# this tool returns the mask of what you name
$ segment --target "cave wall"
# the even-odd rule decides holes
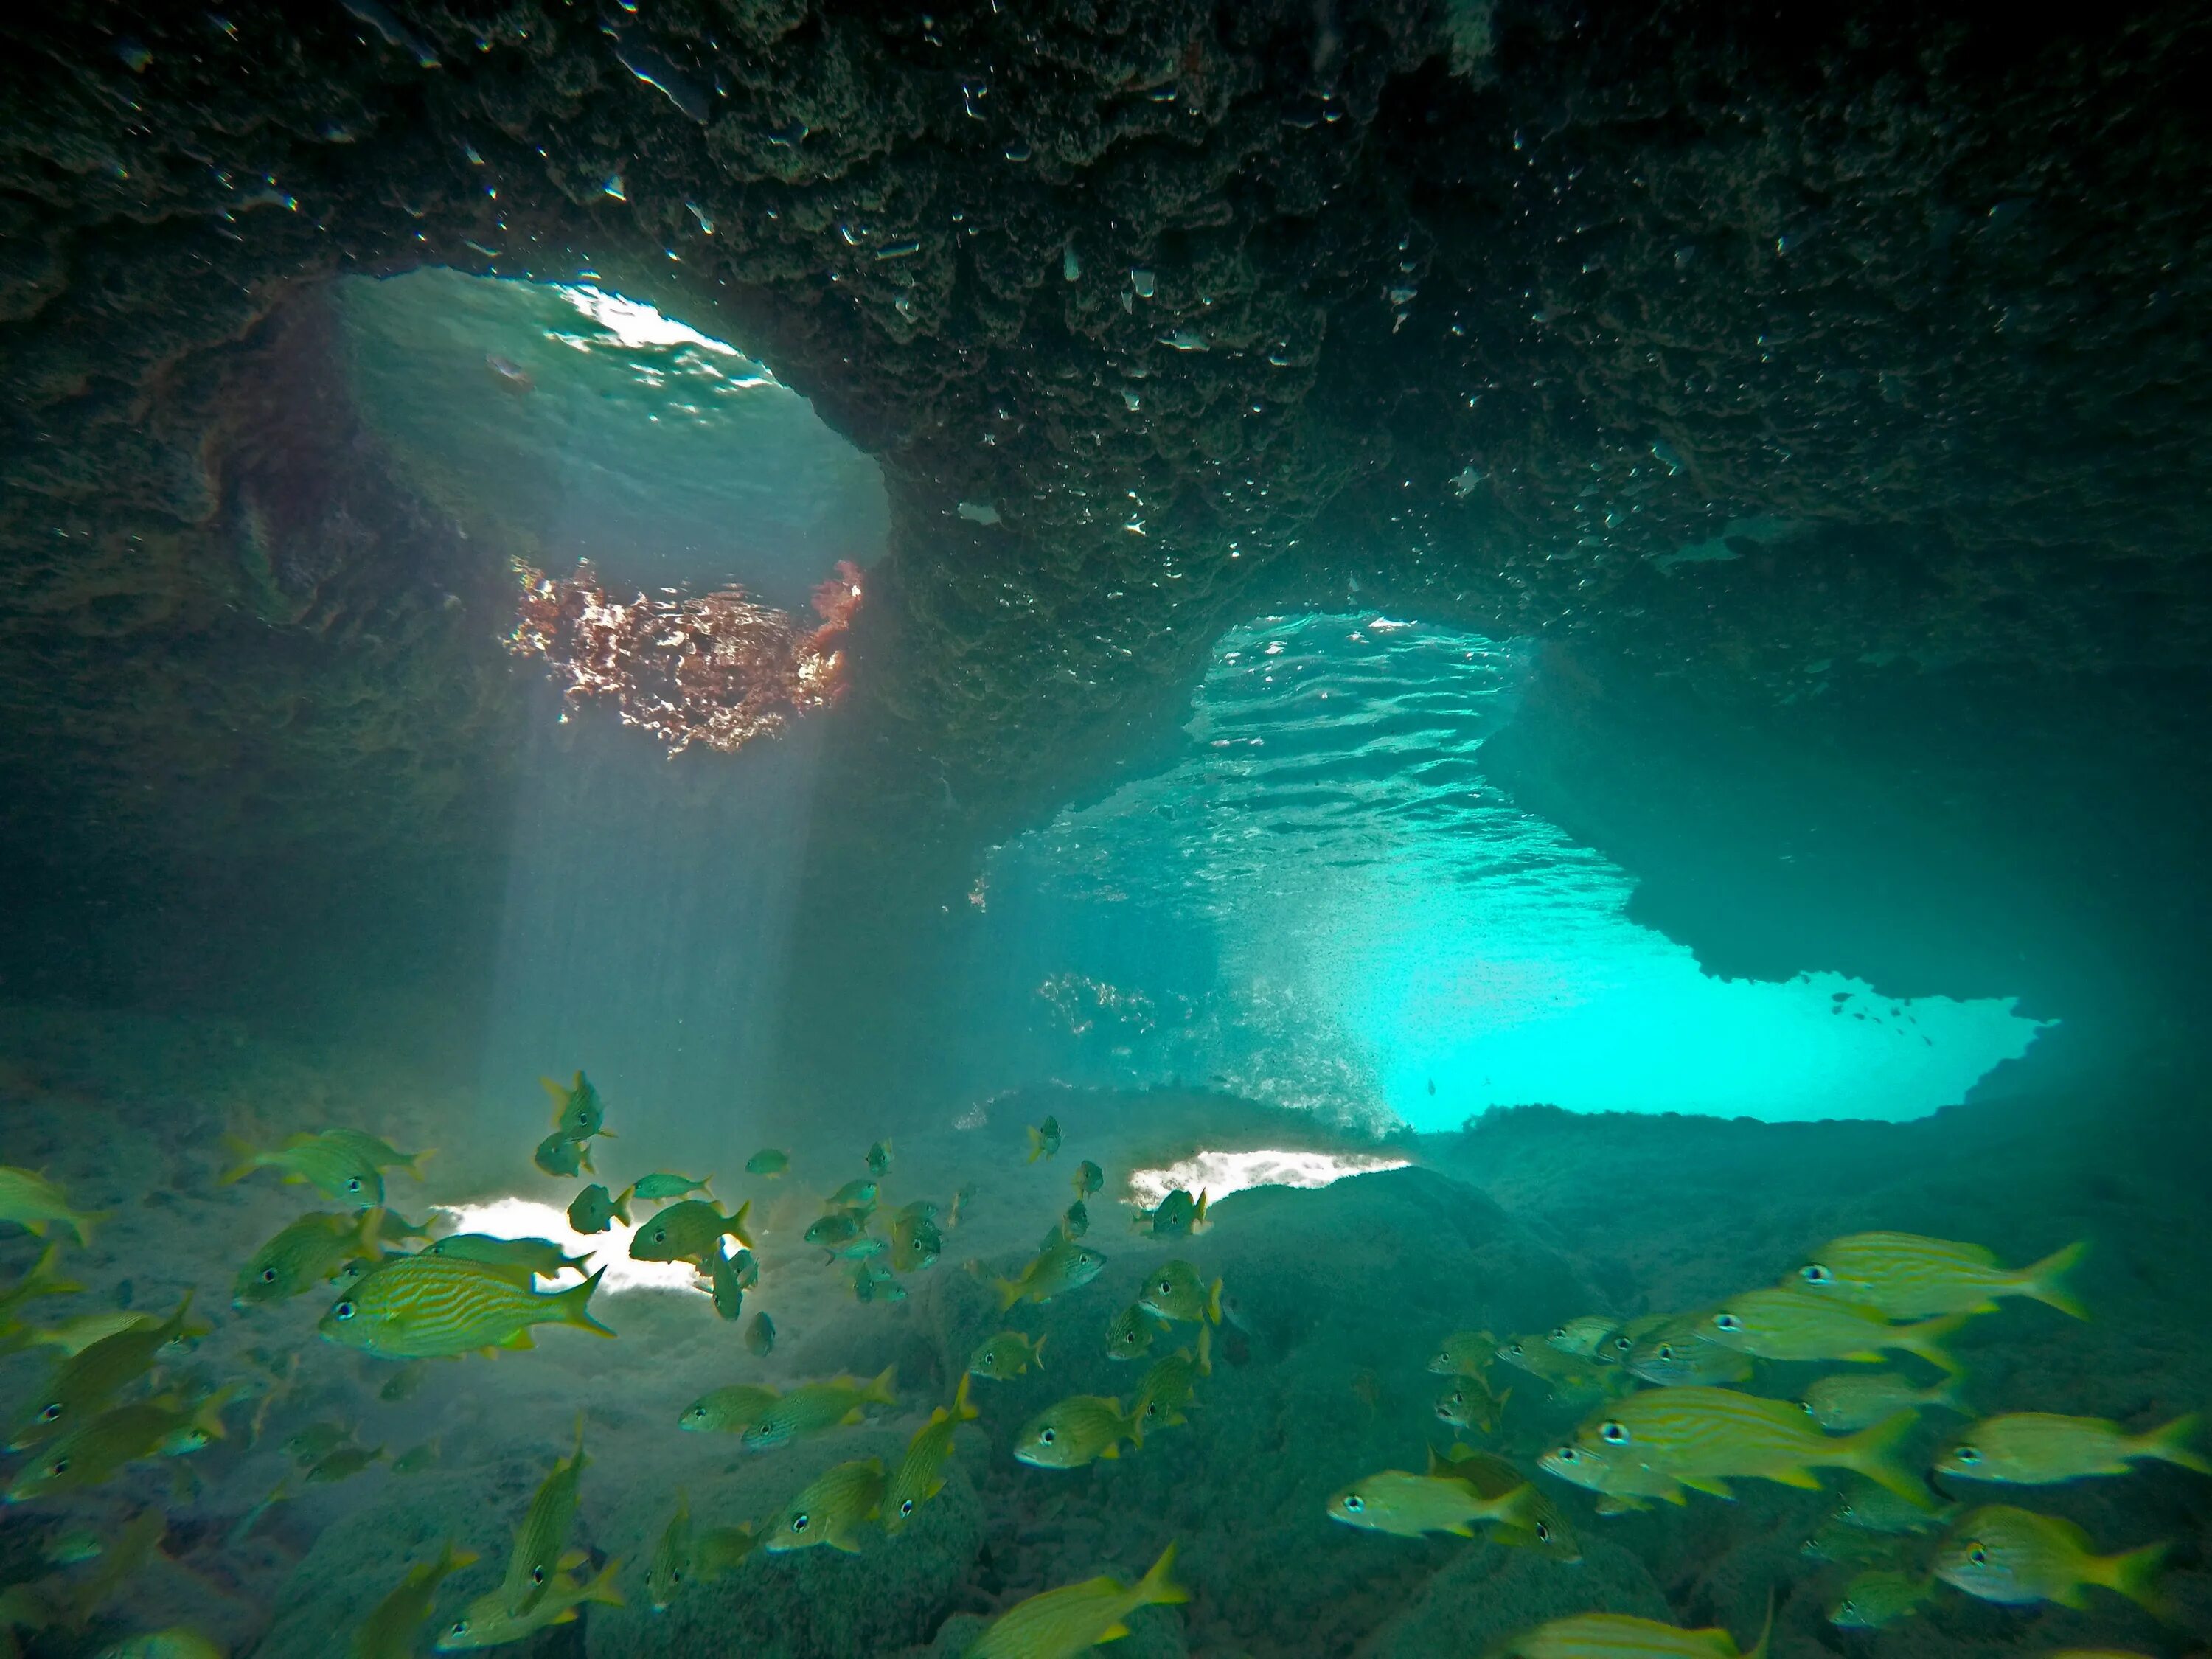
[[[2207,27],[2198,9],[1577,5],[1547,0],[876,5],[797,0],[679,0],[622,15],[563,4],[301,4],[53,6],[0,21],[0,744],[8,867],[51,901],[50,947],[72,937],[66,895],[143,918],[191,890],[246,892],[271,868],[319,896],[440,856],[453,870],[495,864],[514,698],[496,653],[498,559],[384,484],[301,334],[319,283],[435,262],[483,274],[596,278],[754,349],[887,470],[892,549],[855,630],[855,690],[830,738],[810,903],[931,916],[985,842],[1138,759],[1176,718],[1212,637],[1271,604],[1363,599],[1597,653],[1623,701],[1686,684],[1710,714],[1790,736],[1810,689],[1946,715],[1949,688],[1991,674],[2124,713],[2141,676],[2188,677],[2204,661],[2206,454]],[[2201,744],[2157,744],[2196,781]]]

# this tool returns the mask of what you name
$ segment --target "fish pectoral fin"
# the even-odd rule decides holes
[[[1768,1473],[1768,1478],[1784,1485],[1803,1490],[1823,1490],[1822,1481],[1808,1469],[1796,1468]]]
[[[495,1345],[500,1347],[510,1350],[533,1350],[535,1344],[529,1328],[526,1326]]]
[[[1117,1621],[1098,1633],[1094,1644],[1122,1638],[1130,1634],[1129,1627],[1124,1623]]]
[[[2082,1610],[2089,1606],[2089,1599],[2083,1586],[2075,1583],[2050,1597],[2058,1604],[2074,1610]]]
[[[825,1540],[832,1547],[847,1553],[858,1555],[862,1553],[860,1546],[850,1538],[840,1535],[834,1535]]]
[[[1474,1528],[1464,1522],[1459,1522],[1441,1528],[1450,1534],[1468,1538],[1474,1537]]]
[[[1733,1501],[1735,1494],[1724,1480],[1715,1477],[1682,1477],[1680,1484],[1691,1489],[1717,1498]]]
[[[1118,1441],[1109,1444],[1099,1455],[1103,1459],[1119,1459]]]

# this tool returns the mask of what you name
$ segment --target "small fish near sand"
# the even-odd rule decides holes
[[[892,1166],[891,1143],[888,1139],[872,1143],[866,1156],[866,1164],[872,1175],[879,1179],[888,1175]]]
[[[860,1528],[880,1515],[886,1482],[882,1460],[871,1458],[836,1464],[806,1485],[762,1531],[763,1547],[773,1554],[823,1546],[859,1554]]]
[[[787,1171],[790,1163],[789,1154],[782,1150],[769,1148],[757,1152],[748,1159],[744,1166],[746,1172],[769,1179],[780,1178]]]
[[[1495,1433],[1504,1406],[1513,1392],[1510,1388],[1501,1395],[1493,1395],[1480,1376],[1465,1376],[1451,1379],[1437,1395],[1432,1409],[1438,1420],[1459,1429],[1486,1435]]]
[[[1620,1385],[1620,1369],[1602,1366],[1556,1349],[1540,1337],[1526,1335],[1511,1338],[1494,1347],[1494,1357],[1544,1382],[1554,1395],[1571,1398],[1577,1395],[1606,1395]]]
[[[751,1426],[781,1396],[775,1388],[755,1384],[736,1384],[711,1391],[691,1403],[679,1419],[678,1426],[685,1431],[738,1433]]]
[[[2097,1554],[2087,1534],[2073,1522],[2009,1506],[1997,1505],[1974,1510],[1956,1522],[1939,1548],[1934,1569],[1936,1577],[1977,1598],[2002,1605],[2024,1606],[2044,1601],[2074,1608],[2087,1607],[2091,1586],[2113,1590],[2159,1614],[2162,1607],[2154,1589],[2156,1575],[2169,1546],[2160,1541],[2112,1556]]]
[[[774,1322],[765,1311],[757,1312],[747,1326],[744,1338],[747,1349],[757,1357],[766,1358],[774,1351],[776,1337],[776,1330]]]
[[[572,1139],[556,1129],[541,1141],[533,1154],[533,1163],[545,1174],[559,1178],[572,1178],[580,1173],[595,1173],[586,1144]]]
[[[1135,1360],[1148,1353],[1157,1336],[1166,1328],[1164,1323],[1141,1305],[1134,1303],[1117,1314],[1109,1322],[1106,1334],[1106,1352],[1109,1359]]]
[[[1580,1358],[1594,1358],[1604,1340],[1618,1328],[1618,1322],[1607,1316],[1583,1316],[1566,1322],[1549,1333],[1547,1339],[1550,1345],[1561,1352]]]
[[[477,1559],[474,1552],[459,1550],[448,1540],[436,1558],[411,1566],[398,1585],[372,1610],[355,1635],[348,1659],[415,1659],[422,1627],[430,1615],[436,1592],[446,1577]]]
[[[1184,1410],[1193,1401],[1199,1378],[1212,1376],[1211,1327],[1200,1324],[1194,1348],[1180,1349],[1159,1359],[1149,1369],[1139,1387],[1133,1413],[1141,1428],[1148,1432],[1158,1426],[1178,1426],[1185,1422]]]
[[[22,1227],[34,1237],[45,1238],[51,1225],[68,1226],[80,1246],[89,1246],[95,1224],[106,1218],[100,1213],[80,1212],[70,1206],[63,1190],[40,1173],[12,1166],[0,1166],[0,1221]]]
[[[629,1188],[630,1195],[639,1200],[659,1203],[685,1198],[695,1192],[711,1197],[710,1186],[714,1176],[694,1179],[675,1173],[656,1172],[639,1178]]]
[[[951,1407],[936,1407],[927,1422],[912,1436],[902,1461],[889,1477],[882,1500],[882,1516],[886,1530],[894,1534],[902,1529],[920,1506],[936,1496],[945,1484],[943,1468],[951,1451],[958,1425],[979,1418],[981,1413],[969,1401],[970,1375],[962,1375]]]
[[[1015,1439],[1013,1455],[1018,1461],[1042,1468],[1067,1469],[1083,1467],[1100,1458],[1118,1459],[1120,1443],[1126,1439],[1142,1448],[1142,1425],[1133,1413],[1124,1413],[1118,1399],[1077,1395],[1058,1401],[1027,1424]]]
[[[1046,1339],[1040,1337],[1034,1343],[1022,1332],[1005,1329],[988,1339],[977,1348],[969,1363],[968,1374],[990,1380],[1006,1382],[1026,1374],[1032,1367],[1042,1369],[1042,1353]]]
[[[1854,1576],[1827,1614],[1828,1621],[1841,1629],[1879,1629],[1917,1612],[1934,1593],[1934,1579],[1893,1568],[1873,1568]]]
[[[385,1200],[384,1167],[401,1167],[420,1180],[420,1162],[432,1155],[429,1151],[410,1155],[399,1153],[375,1137],[335,1130],[312,1133],[295,1133],[275,1149],[259,1150],[233,1136],[225,1139],[238,1161],[218,1177],[218,1185],[231,1185],[263,1169],[276,1169],[285,1182],[310,1184],[326,1200],[380,1207]]]
[[[1157,1237],[1186,1237],[1205,1229],[1209,1200],[1203,1191],[1195,1199],[1187,1191],[1179,1188],[1168,1193],[1157,1206],[1150,1210],[1139,1209],[1133,1219],[1133,1225]]]
[[[1152,1271],[1139,1297],[1139,1306],[1157,1317],[1171,1322],[1221,1323],[1221,1296],[1223,1281],[1218,1277],[1209,1282],[1202,1279],[1192,1263],[1176,1259]]]
[[[968,1648],[961,1659],[1074,1659],[1097,1645],[1127,1635],[1128,1617],[1141,1607],[1174,1605],[1188,1601],[1188,1594],[1170,1577],[1176,1547],[1171,1542],[1143,1577],[1132,1586],[1106,1576],[1030,1596],[1000,1615]]]
[[[1030,1152],[1026,1162],[1033,1164],[1042,1158],[1049,1158],[1056,1156],[1061,1146],[1061,1131],[1055,1116],[1048,1115],[1041,1124],[1029,1127],[1026,1130]]]
[[[743,1202],[734,1214],[726,1215],[712,1201],[687,1200],[672,1204],[639,1224],[630,1241],[630,1258],[647,1261],[689,1261],[702,1267],[708,1253],[720,1249],[719,1241],[725,1237],[734,1237],[740,1245],[750,1249],[754,1242],[745,1228],[751,1201]]]
[[[623,1565],[619,1559],[610,1559],[596,1576],[587,1581],[566,1570],[546,1583],[542,1597],[523,1613],[510,1613],[500,1604],[498,1589],[478,1598],[441,1632],[434,1645],[439,1652],[472,1650],[507,1644],[554,1626],[575,1622],[580,1605],[588,1601],[618,1607],[625,1604],[615,1582]],[[574,1563],[580,1567],[583,1558],[576,1556]]]
[[[240,1309],[289,1299],[336,1277],[350,1260],[380,1256],[378,1209],[348,1214],[317,1212],[296,1218],[261,1246],[240,1270],[234,1285],[233,1306]]]
[[[1766,1624],[1753,1649],[1740,1650],[1731,1632],[1723,1627],[1690,1630],[1632,1615],[1601,1613],[1583,1613],[1555,1620],[1511,1638],[1494,1650],[1494,1659],[1765,1659],[1771,1627],[1772,1612],[1771,1602]]]
[[[1960,1379],[1949,1377],[1923,1389],[1896,1372],[1875,1374],[1847,1374],[1823,1377],[1808,1385],[1799,1403],[1818,1425],[1832,1432],[1848,1432],[1872,1425],[1903,1409],[1939,1408],[1965,1413],[1959,1395]]]
[[[2190,1445],[2200,1426],[2199,1417],[2190,1413],[2140,1435],[2130,1435],[2110,1420],[2039,1413],[2017,1413],[1986,1419],[1965,1430],[1959,1442],[1937,1458],[1937,1473],[1962,1479],[2023,1485],[2054,1485],[2088,1478],[2129,1474],[2136,1459],[2162,1461],[2202,1474],[2212,1474],[2212,1465]]]
[[[1487,1330],[1468,1330],[1451,1333],[1443,1338],[1425,1367],[1432,1375],[1486,1375],[1500,1344],[1495,1335]]]
[[[1024,1300],[1039,1304],[1089,1284],[1102,1272],[1108,1260],[1103,1253],[1070,1239],[1055,1231],[1051,1240],[1024,1268],[1017,1279],[995,1280],[1002,1310]]]
[[[1830,1240],[1783,1283],[1788,1287],[1868,1307],[1891,1319],[1914,1319],[1948,1315],[1992,1311],[2000,1297],[2021,1297],[2042,1302],[2073,1317],[2087,1319],[2087,1314],[2063,1281],[2087,1253],[2087,1242],[2075,1243],[2030,1266],[2012,1271],[1998,1266],[1993,1253],[1978,1245],[1900,1232],[1875,1231]]]
[[[1449,1476],[1384,1469],[1364,1478],[1327,1500],[1326,1511],[1329,1518],[1346,1525],[1403,1537],[1419,1537],[1436,1531],[1471,1538],[1477,1524],[1500,1522],[1518,1523],[1527,1506],[1524,1496],[1534,1492],[1525,1482],[1498,1498],[1484,1498],[1469,1483]]]
[[[1426,1473],[1465,1481],[1483,1498],[1498,1499],[1518,1489],[1525,1491],[1522,1508],[1517,1516],[1495,1523],[1486,1536],[1492,1541],[1510,1547],[1528,1548],[1571,1565],[1582,1559],[1578,1541],[1570,1521],[1547,1495],[1504,1458],[1455,1442],[1444,1455],[1430,1450]]]
[[[868,1405],[896,1405],[895,1365],[866,1382],[846,1375],[827,1382],[800,1385],[783,1394],[758,1413],[741,1432],[741,1444],[749,1451],[768,1450],[837,1426],[861,1422]]]
[[[605,1273],[604,1267],[578,1285],[544,1295],[516,1285],[509,1276],[483,1264],[419,1255],[395,1259],[368,1274],[328,1310],[317,1328],[326,1340],[387,1358],[410,1359],[534,1346],[531,1328],[544,1322],[572,1325],[610,1339],[617,1334],[592,1316],[588,1304]]]
[[[1076,1198],[1079,1201],[1102,1190],[1104,1179],[1104,1172],[1099,1165],[1086,1158],[1080,1163],[1072,1179]]]
[[[687,1495],[679,1490],[677,1510],[664,1531],[647,1569],[648,1604],[655,1613],[666,1612],[688,1583],[712,1582],[740,1563],[760,1541],[749,1523],[710,1528],[694,1534]]]
[[[515,1534],[507,1572],[500,1587],[479,1602],[494,1600],[506,1613],[519,1615],[527,1612],[546,1594],[548,1585],[562,1566],[567,1539],[579,1507],[580,1476],[588,1462],[583,1445],[583,1423],[580,1414],[576,1424],[574,1446],[569,1455],[557,1460],[541,1482]]]
[[[824,1215],[808,1226],[803,1236],[805,1242],[833,1250],[838,1247],[859,1237],[865,1230],[866,1219],[842,1212]]]
[[[604,1128],[604,1103],[580,1068],[574,1073],[571,1084],[565,1085],[550,1077],[542,1077],[539,1081],[554,1104],[554,1132],[579,1145],[593,1137],[613,1138],[613,1132]]]
[[[433,1243],[421,1254],[473,1261],[505,1271],[520,1285],[529,1289],[534,1278],[556,1279],[572,1269],[580,1273],[589,1265],[589,1256],[570,1257],[554,1242],[537,1237],[506,1238],[478,1234],[453,1234]]]

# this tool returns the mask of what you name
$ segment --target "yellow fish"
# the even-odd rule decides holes
[[[475,1650],[508,1644],[555,1625],[574,1622],[579,1605],[587,1601],[617,1607],[624,1604],[614,1582],[622,1562],[611,1559],[595,1577],[587,1582],[564,1572],[547,1585],[543,1598],[526,1612],[518,1614],[507,1612],[496,1589],[477,1598],[440,1635],[434,1648],[441,1652]],[[580,1565],[585,1558],[580,1552],[563,1559],[566,1565]]]
[[[1827,1616],[1829,1622],[1842,1629],[1876,1629],[1916,1613],[1934,1591],[1933,1579],[1895,1569],[1876,1568],[1855,1575]]]
[[[885,1530],[895,1533],[902,1529],[920,1506],[935,1496],[944,1486],[943,1466],[951,1452],[955,1434],[960,1424],[977,1419],[981,1413],[969,1401],[970,1376],[961,1376],[951,1407],[937,1407],[927,1422],[914,1435],[898,1467],[892,1472],[883,1495],[882,1505]]]
[[[2071,1522],[1998,1504],[1971,1511],[1956,1522],[1939,1548],[1934,1570],[1936,1576],[1977,1598],[2003,1605],[2026,1605],[2045,1601],[2076,1609],[2087,1606],[2087,1589],[2093,1584],[2115,1590],[2156,1613],[2161,1611],[2152,1584],[2167,1547],[2162,1541],[2112,1556],[2096,1556],[2087,1534]]]
[[[161,1631],[134,1636],[101,1650],[98,1659],[224,1659],[223,1650],[197,1632],[184,1626],[173,1626]]]
[[[1962,1478],[2024,1485],[2056,1484],[2087,1477],[2128,1474],[2134,1458],[2166,1461],[2202,1474],[2212,1474],[2212,1465],[2189,1446],[2200,1424],[2196,1414],[2185,1415],[2160,1428],[2132,1437],[2109,1420],[2038,1413],[2019,1413],[1984,1419],[1966,1431],[1960,1443],[1942,1455],[1936,1466],[1939,1473]]]
[[[1606,1316],[1585,1316],[1571,1320],[1554,1328],[1547,1338],[1551,1346],[1564,1352],[1581,1358],[1595,1358],[1605,1338],[1619,1328],[1619,1322]]]
[[[640,1223],[631,1239],[629,1254],[634,1260],[654,1261],[689,1261],[703,1267],[708,1254],[720,1249],[720,1237],[732,1237],[749,1249],[754,1242],[745,1229],[751,1200],[744,1201],[734,1214],[725,1215],[715,1203],[701,1200],[685,1200],[667,1206],[650,1219]]]
[[[1033,1343],[1021,1332],[1008,1330],[999,1332],[978,1347],[969,1363],[968,1373],[991,1380],[1006,1381],[1025,1374],[1032,1366],[1042,1370],[1042,1352],[1047,1338],[1040,1337]]]
[[[1577,1539],[1565,1516],[1550,1498],[1504,1458],[1455,1442],[1445,1456],[1429,1450],[1427,1474],[1463,1480],[1484,1498],[1500,1498],[1519,1489],[1525,1492],[1523,1510],[1513,1519],[1499,1522],[1487,1535],[1494,1542],[1533,1549],[1569,1565],[1582,1559]]]
[[[1208,1284],[1191,1263],[1175,1259],[1152,1271],[1139,1296],[1138,1305],[1155,1316],[1171,1322],[1220,1323],[1222,1281],[1218,1276]]]
[[[583,1447],[583,1419],[579,1414],[574,1449],[568,1458],[557,1460],[539,1486],[521,1523],[517,1528],[507,1575],[495,1595],[507,1613],[519,1615],[530,1611],[542,1599],[558,1572],[567,1538],[578,1507],[580,1474],[587,1461]]]
[[[684,1412],[678,1426],[690,1431],[741,1432],[752,1425],[780,1396],[777,1389],[767,1386],[739,1384],[716,1389],[694,1401]]]
[[[884,1469],[880,1459],[872,1458],[836,1464],[819,1475],[791,1500],[763,1533],[763,1547],[774,1554],[825,1545],[848,1553],[860,1553],[856,1535],[863,1523],[878,1516],[885,1488]]]
[[[380,1259],[383,1210],[371,1207],[350,1215],[319,1212],[300,1217],[268,1240],[240,1269],[234,1286],[234,1306],[239,1308],[288,1299],[337,1275],[347,1262],[356,1258]]]
[[[1872,1425],[1902,1409],[1936,1407],[1963,1413],[1965,1409],[1957,1395],[1959,1379],[1953,1376],[1923,1390],[1894,1372],[1825,1376],[1809,1385],[1799,1403],[1814,1421],[1829,1431],[1851,1431]]]
[[[573,1084],[565,1086],[549,1076],[538,1079],[554,1105],[554,1132],[570,1142],[580,1143],[593,1136],[614,1138],[613,1132],[603,1128],[604,1104],[595,1089],[580,1069],[574,1073]]]
[[[52,1326],[35,1328],[29,1333],[29,1340],[33,1344],[56,1346],[72,1358],[96,1342],[119,1333],[151,1327],[160,1322],[155,1316],[121,1309],[112,1309],[79,1315]]]
[[[1539,1466],[1548,1474],[1599,1494],[1598,1513],[1607,1515],[1647,1509],[1646,1499],[1656,1498],[1679,1505],[1687,1503],[1682,1484],[1670,1474],[1653,1471],[1635,1460],[1602,1446],[1571,1443],[1555,1447],[1540,1456]]]
[[[801,1385],[782,1395],[759,1413],[741,1432],[741,1444],[748,1450],[766,1450],[834,1427],[861,1421],[867,1404],[896,1405],[896,1375],[894,1364],[867,1382],[846,1375],[828,1382]]]
[[[1057,1230],[1043,1249],[1028,1263],[1016,1279],[995,1279],[1002,1311],[1024,1300],[1041,1303],[1092,1282],[1103,1269],[1108,1259],[1102,1252],[1073,1241]]]
[[[1469,1482],[1449,1476],[1385,1470],[1369,1475],[1328,1499],[1325,1510],[1330,1519],[1354,1527],[1409,1538],[1438,1531],[1471,1538],[1476,1523],[1504,1522],[1520,1525],[1534,1492],[1525,1481],[1498,1498],[1483,1498]]]
[[[1940,1340],[1961,1326],[1971,1315],[1956,1313],[1915,1324],[1893,1325],[1875,1310],[1792,1289],[1753,1291],[1729,1299],[1698,1328],[1697,1336],[1718,1346],[1768,1360],[1804,1362],[1838,1360],[1879,1364],[1886,1350],[1913,1353],[1955,1376],[1960,1368],[1940,1346]]]
[[[1142,1423],[1134,1413],[1124,1413],[1118,1399],[1075,1395],[1055,1403],[1026,1425],[1016,1440],[1013,1455],[1018,1460],[1036,1467],[1063,1469],[1082,1467],[1099,1458],[1118,1459],[1120,1442],[1127,1438],[1142,1449]]]
[[[1093,1647],[1128,1635],[1127,1618],[1140,1607],[1187,1602],[1189,1595],[1170,1577],[1176,1548],[1171,1542],[1148,1571],[1134,1585],[1126,1586],[1108,1575],[1028,1597],[994,1621],[967,1650],[962,1659],[1075,1659]]]
[[[1618,1400],[1582,1427],[1577,1443],[1618,1455],[1657,1474],[1717,1497],[1731,1497],[1724,1481],[1734,1477],[1763,1478],[1800,1488],[1820,1489],[1816,1467],[1849,1469],[1912,1502],[1932,1503],[1921,1482],[1888,1460],[1893,1449],[1917,1425],[1917,1414],[1909,1410],[1855,1436],[1832,1438],[1820,1432],[1796,1405],[1714,1387],[1650,1390]]]
[[[477,1559],[473,1552],[455,1549],[448,1540],[437,1558],[416,1565],[368,1616],[354,1638],[349,1659],[415,1659],[420,1628],[429,1615],[437,1589],[446,1577]]]
[[[1993,1311],[1997,1299],[2012,1295],[2038,1300],[2079,1319],[2087,1313],[2061,1281],[2087,1252],[2087,1242],[2077,1242],[2028,1267],[2013,1271],[1997,1266],[1993,1254],[1981,1246],[1900,1232],[1875,1231],[1832,1239],[1783,1283],[1786,1285],[1874,1308],[1887,1317],[1899,1319]]]
[[[386,1358],[407,1359],[453,1355],[496,1347],[526,1348],[534,1346],[530,1333],[535,1324],[557,1322],[611,1338],[617,1334],[592,1317],[588,1305],[605,1272],[605,1268],[574,1287],[543,1295],[517,1285],[495,1267],[438,1256],[416,1255],[395,1258],[366,1275],[331,1307],[317,1327],[325,1339]]]
[[[1765,1627],[1752,1650],[1740,1650],[1730,1632],[1721,1628],[1688,1630],[1631,1615],[1595,1613],[1557,1619],[1513,1638],[1497,1651],[1497,1659],[1765,1659],[1772,1619],[1771,1602]]]
[[[1186,1421],[1182,1408],[1191,1401],[1199,1377],[1212,1376],[1211,1346],[1212,1327],[1200,1324],[1194,1350],[1181,1349],[1159,1359],[1149,1369],[1139,1388],[1133,1413],[1143,1428],[1180,1425]]]
[[[82,1424],[125,1386],[150,1370],[164,1348],[189,1334],[188,1316],[194,1292],[187,1291],[170,1319],[158,1325],[130,1328],[103,1338],[60,1364],[49,1381],[35,1396],[29,1417],[18,1423],[8,1443],[8,1450],[24,1450]]]
[[[50,1225],[58,1223],[70,1228],[81,1246],[89,1246],[94,1224],[106,1218],[102,1212],[79,1212],[70,1206],[64,1191],[38,1173],[11,1166],[0,1166],[0,1221],[21,1225],[34,1236],[44,1238]]]

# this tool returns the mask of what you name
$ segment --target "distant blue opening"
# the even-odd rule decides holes
[[[1685,1111],[1785,1121],[1833,1116],[1905,1120],[1958,1101],[1995,1063],[2023,1054],[2039,1029],[2007,1000],[1892,999],[1835,974],[1775,983],[1712,978],[1686,948],[1626,918],[1632,875],[1515,805],[1485,781],[1479,750],[1509,715],[1525,667],[1520,650],[1462,632],[1363,615],[1272,618],[1225,635],[1203,681],[1179,761],[1000,849],[975,898],[985,916],[975,965],[1033,1011],[1026,1061],[1075,1081],[1211,1083],[1260,1098],[1447,1128],[1491,1106],[1547,1101],[1574,1110]]]

